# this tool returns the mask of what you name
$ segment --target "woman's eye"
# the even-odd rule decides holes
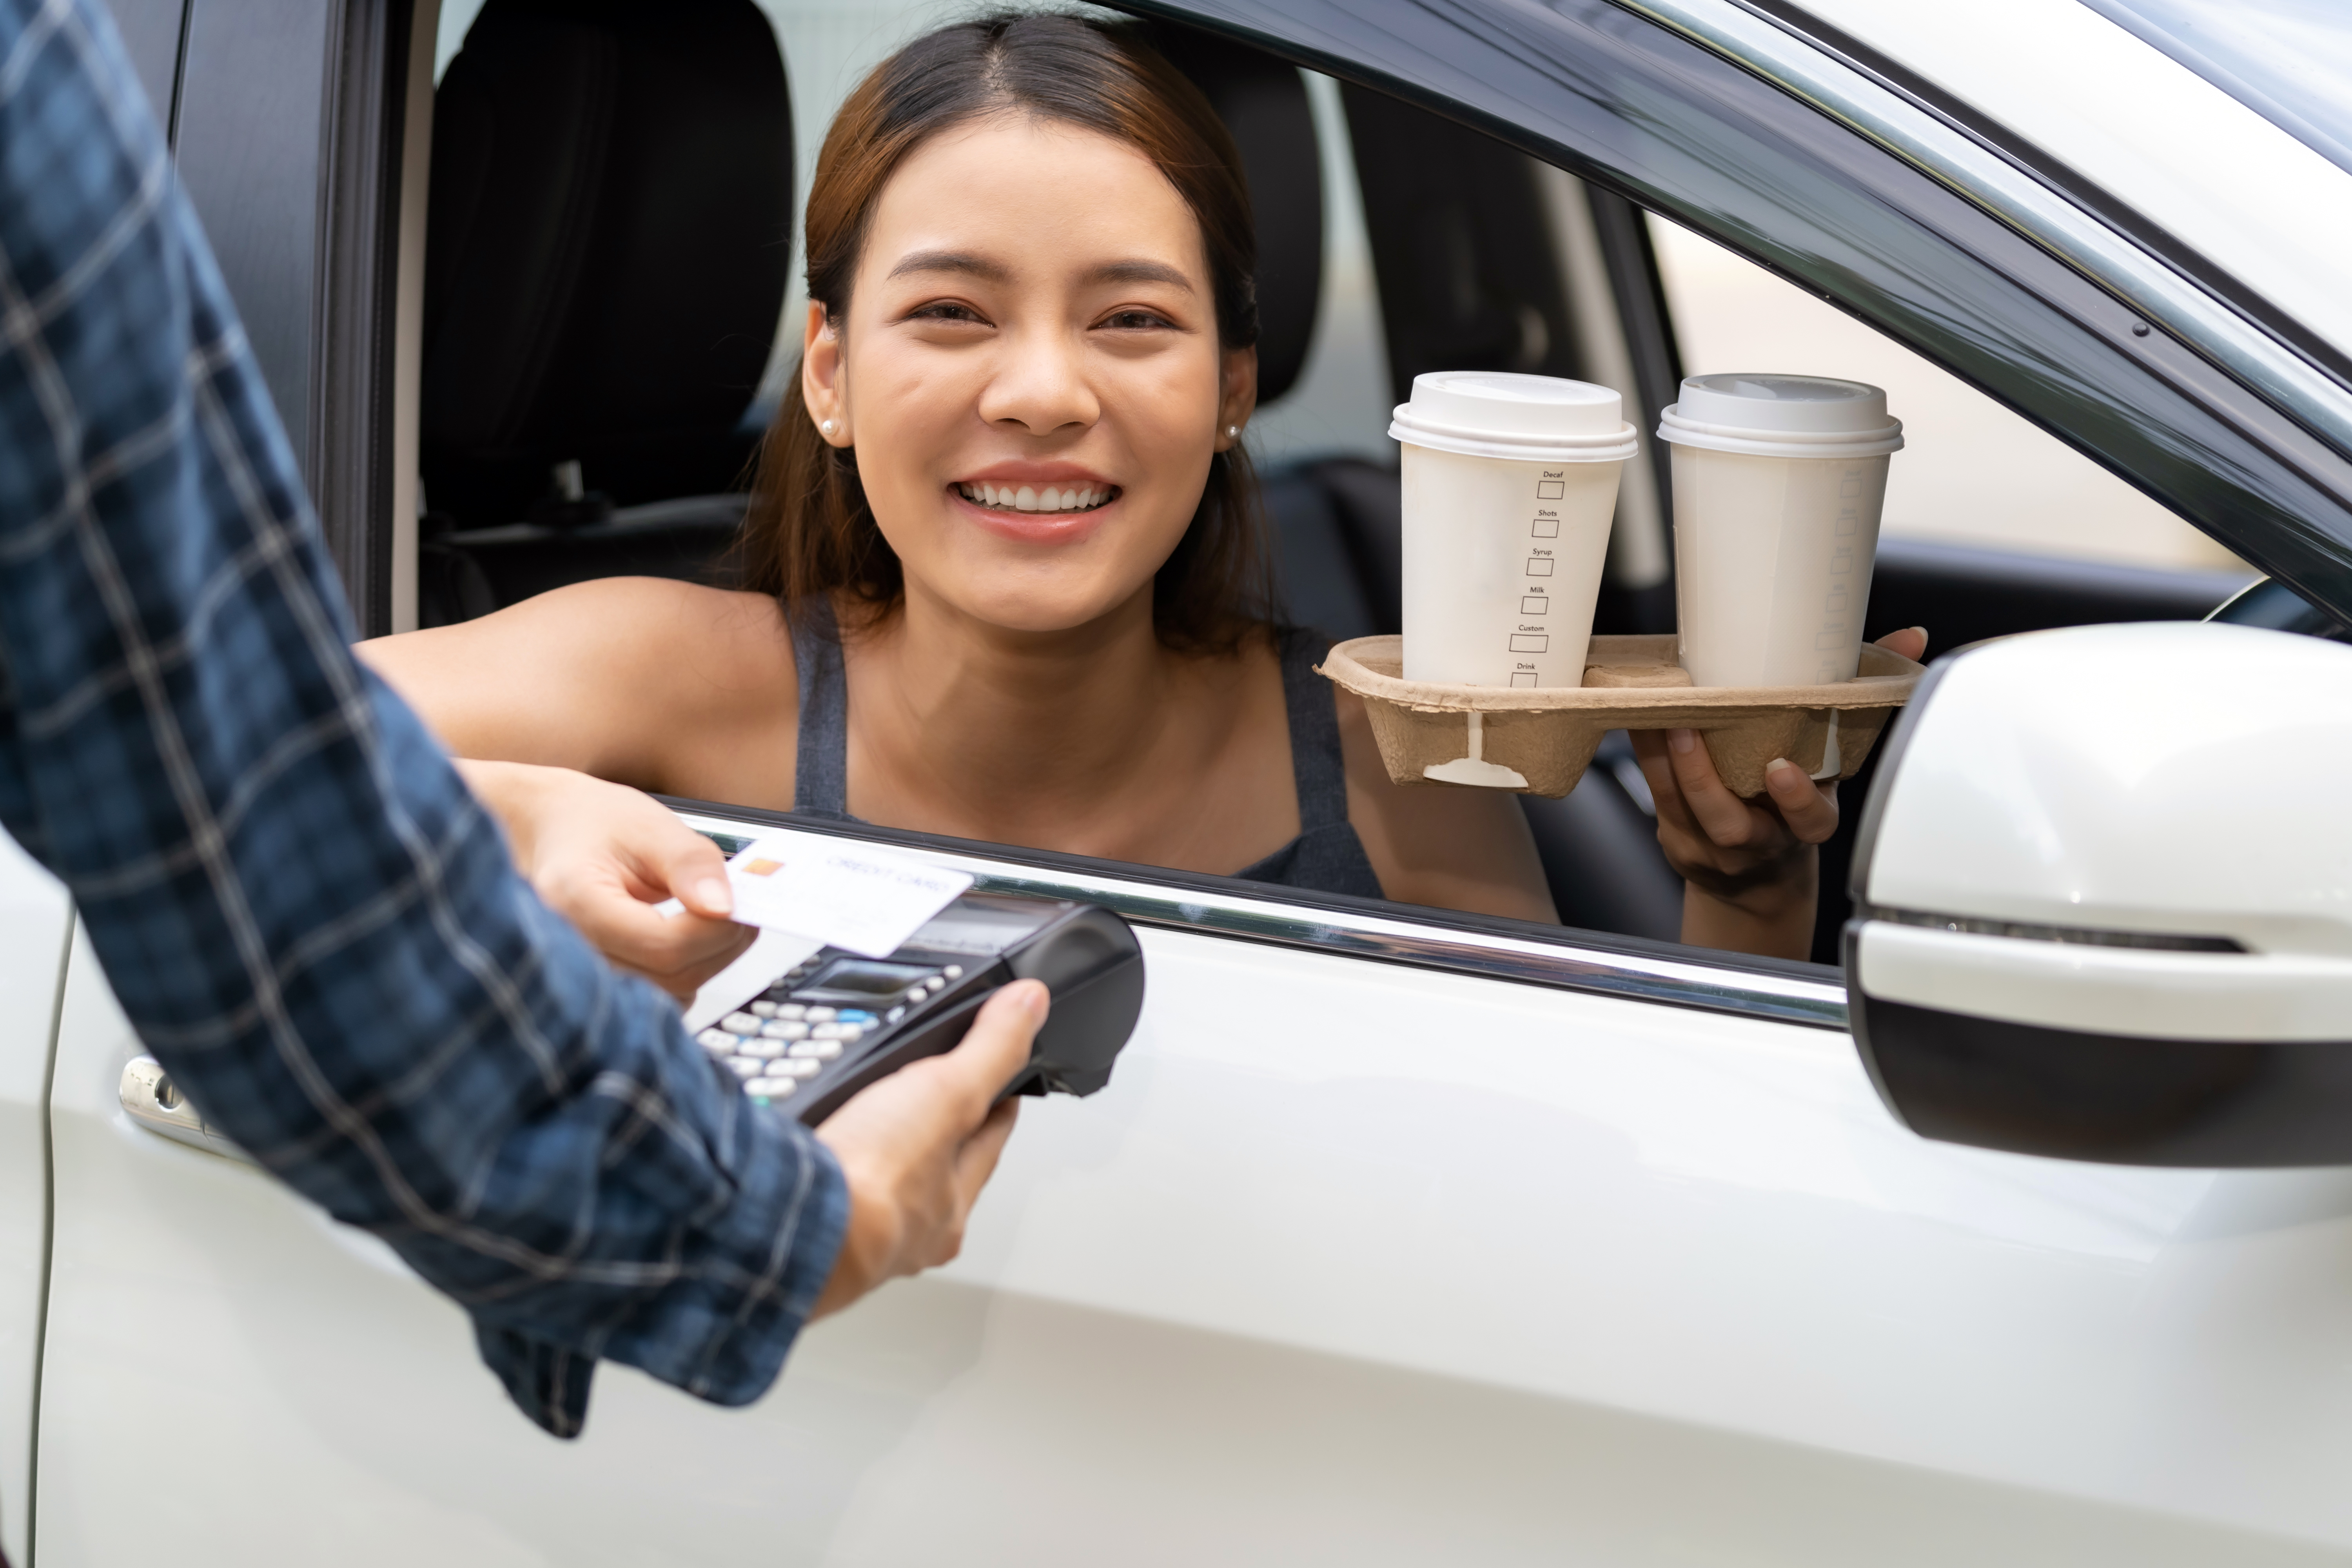
[[[970,307],[960,303],[942,301],[923,305],[909,313],[909,320],[984,324],[984,319]]]
[[[1136,309],[1116,312],[1105,319],[1101,325],[1114,330],[1129,331],[1161,329],[1171,326],[1167,319],[1155,311]]]

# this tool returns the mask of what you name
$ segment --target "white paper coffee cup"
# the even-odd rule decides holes
[[[1664,410],[1657,436],[1671,444],[1680,662],[1697,686],[1794,686],[1842,681],[1854,678],[1891,454],[1904,446],[1900,422],[1888,416],[1884,391],[1863,384],[1825,378],[1774,374],[1715,374],[1685,379],[1679,403]]]
[[[1501,373],[1431,373],[1415,377],[1412,402],[1397,406],[1390,435],[1402,444],[1403,676],[1406,680],[1504,687],[1580,686],[1622,462],[1638,450],[1638,432],[1623,420],[1620,395],[1603,387],[1559,378]]]

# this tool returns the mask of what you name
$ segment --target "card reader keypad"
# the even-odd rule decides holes
[[[895,961],[872,1008],[841,1005],[820,983],[847,967],[834,954],[821,952],[782,977],[761,996],[698,1036],[698,1042],[743,1080],[746,1092],[761,1102],[784,1101],[869,1033],[897,1024],[964,974],[961,964],[908,965]],[[866,966],[870,973],[883,966]]]

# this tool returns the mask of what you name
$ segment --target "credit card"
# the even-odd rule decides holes
[[[913,855],[877,847],[777,836],[754,840],[727,863],[737,922],[791,932],[869,957],[885,957],[901,946],[922,925],[972,884],[971,875],[938,867]]]

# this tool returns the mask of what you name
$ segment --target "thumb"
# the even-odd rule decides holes
[[[725,858],[714,842],[673,818],[646,858],[669,895],[677,897],[691,914],[723,920],[731,914],[734,902],[725,869]]]
[[[956,1047],[938,1059],[940,1069],[971,1100],[975,1121],[1029,1062],[1034,1035],[1050,1013],[1050,994],[1044,983],[1025,979],[1003,987],[981,1008],[969,1033]]]

